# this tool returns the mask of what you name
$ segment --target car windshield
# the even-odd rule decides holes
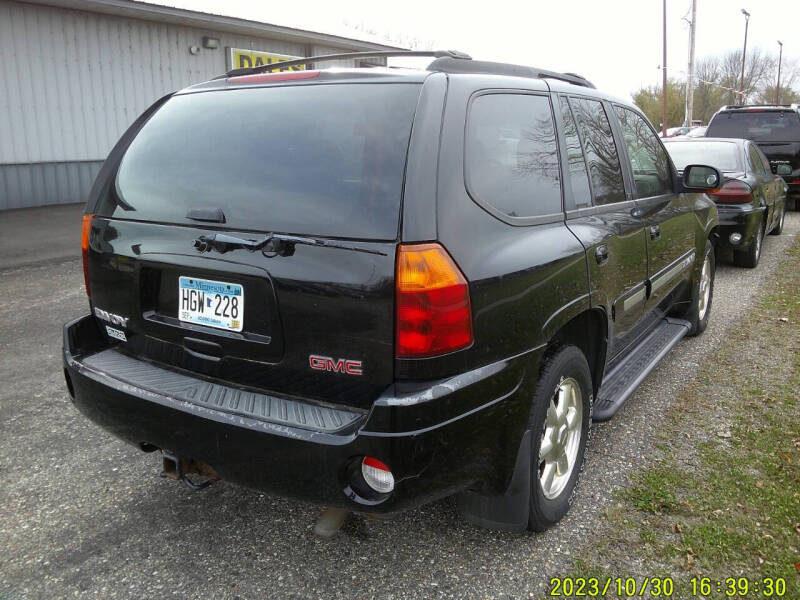
[[[689,164],[700,164],[709,165],[726,172],[743,171],[739,157],[740,152],[737,144],[729,142],[709,141],[699,141],[695,142],[678,142],[666,143],[665,145],[677,169],[682,170]]]
[[[115,184],[100,213],[118,218],[181,224],[194,223],[186,217],[191,208],[221,209],[229,228],[349,238],[391,240],[397,237],[406,156],[415,108],[420,90],[420,84],[331,84],[249,88],[185,94],[173,97],[147,122],[125,153]]]
[[[719,113],[713,119],[706,132],[707,137],[745,138],[755,141],[773,142],[800,141],[800,116],[795,111],[765,110],[757,111],[732,111]]]

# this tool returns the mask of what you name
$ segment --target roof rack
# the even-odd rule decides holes
[[[585,78],[574,73],[563,73],[532,67],[504,63],[472,60],[471,55],[455,50],[437,51],[384,51],[356,52],[315,56],[296,59],[251,67],[234,69],[214,78],[215,79],[262,73],[290,67],[337,60],[351,59],[401,57],[431,57],[436,59],[428,65],[427,70],[449,73],[470,73],[493,74],[542,79],[547,78],[559,80],[575,85],[591,88],[596,87]]]
[[[228,71],[223,75],[216,77],[214,79],[261,73],[289,67],[329,61],[349,59],[401,57],[431,57],[435,58],[446,57],[461,60],[472,60],[468,54],[453,50],[445,51],[381,51],[355,52],[314,56],[284,61],[252,67],[239,68]]]
[[[438,71],[448,73],[470,73],[493,74],[542,79],[549,78],[584,87],[596,88],[591,82],[582,76],[572,73],[563,73],[532,67],[505,63],[482,61],[458,61],[446,56],[431,62],[427,69],[431,71]]]
[[[793,109],[797,110],[800,106],[796,102],[791,104],[757,104],[735,105],[725,105],[720,108],[719,111],[726,110],[744,109],[755,108],[762,108],[766,109],[773,108],[777,109],[786,108]]]

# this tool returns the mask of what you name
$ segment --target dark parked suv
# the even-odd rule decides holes
[[[743,138],[756,142],[769,161],[773,173],[780,174],[788,185],[787,201],[794,200],[795,208],[800,208],[800,104],[790,105],[763,105],[723,106],[712,118],[706,132],[706,137]]]
[[[269,67],[241,70],[162,98],[137,120],[112,151],[98,176],[84,216],[83,255],[91,313],[64,326],[64,358],[67,387],[76,406],[97,424],[145,451],[162,450],[166,472],[194,486],[218,478],[355,512],[392,513],[458,492],[460,510],[474,523],[498,528],[543,530],[564,516],[574,496],[593,419],[608,419],[681,336],[701,333],[710,317],[717,209],[703,192],[721,185],[717,169],[690,164],[679,177],[651,125],[632,104],[597,91],[582,77],[511,65],[473,61],[461,53],[440,52],[426,70],[374,69],[263,72]]]

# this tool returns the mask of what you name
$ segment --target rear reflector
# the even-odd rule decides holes
[[[396,281],[396,357],[401,358],[414,358],[434,356],[454,351],[469,346],[473,340],[473,335],[469,288],[465,278],[453,260],[440,244],[423,244],[419,245],[401,245],[398,251]]]
[[[708,192],[717,203],[736,204],[748,203],[752,201],[752,188],[747,184],[740,181],[733,180],[727,182],[718,189]]]
[[[275,73],[262,73],[230,77],[226,81],[230,83],[264,83],[294,80],[312,79],[319,76],[319,70],[308,70],[304,71],[281,72]]]
[[[388,493],[392,491],[394,487],[394,479],[393,475],[387,466],[376,458],[367,456],[362,459],[362,476],[370,488],[379,493]]]
[[[92,214],[83,214],[81,243],[82,253],[83,270],[85,282],[85,288],[87,296],[91,297],[88,273],[88,258],[89,242],[93,216]]]

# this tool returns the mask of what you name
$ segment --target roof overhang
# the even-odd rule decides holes
[[[27,3],[110,15],[156,22],[187,26],[210,30],[268,38],[303,44],[317,44],[358,51],[365,50],[395,50],[403,48],[335,35],[326,34],[233,17],[213,14],[131,0],[21,0]]]

